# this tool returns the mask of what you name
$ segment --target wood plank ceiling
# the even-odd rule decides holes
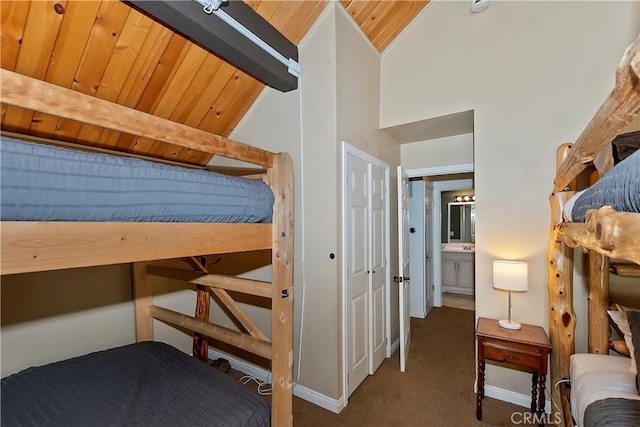
[[[228,136],[263,89],[263,84],[119,1],[13,1],[1,0],[0,5],[1,67],[223,136]],[[3,130],[171,160],[196,165],[205,165],[210,159],[210,155],[69,120],[2,104],[1,126]],[[341,1],[343,5],[378,49],[382,51],[416,15],[428,1]],[[326,6],[327,1],[247,0],[248,4],[295,44],[299,42]]]

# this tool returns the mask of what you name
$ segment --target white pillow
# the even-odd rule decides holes
[[[613,320],[624,337],[625,342],[629,350],[630,356],[632,360],[631,367],[631,371],[637,375],[637,370],[635,361],[634,348],[632,340],[632,336],[629,324],[627,318],[625,311],[608,310],[607,312],[612,320]]]

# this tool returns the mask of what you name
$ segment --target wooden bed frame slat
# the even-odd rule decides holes
[[[192,283],[198,285],[223,289],[239,292],[271,299],[272,297],[272,287],[271,283],[249,279],[213,274],[205,274],[193,271],[161,266],[149,265],[148,272],[150,275]]]
[[[259,327],[245,312],[241,307],[225,290],[213,288],[208,289],[224,306],[244,328],[250,335],[263,341],[268,342],[272,342],[263,331]]]
[[[153,317],[159,320],[173,324],[210,337],[217,340],[247,351],[267,359],[272,359],[272,348],[271,343],[260,340],[249,335],[238,332],[228,328],[204,321],[199,320],[194,317],[161,307],[153,305],[150,308],[150,312]]]
[[[69,222],[4,221],[0,223],[1,241],[1,274],[10,274],[155,260],[179,258],[188,256],[262,250],[271,248],[272,224],[212,224],[190,223],[106,223]]]
[[[627,277],[640,278],[640,265],[611,263],[610,266],[610,271],[620,277]]]
[[[174,122],[146,113],[32,78],[4,69],[0,69],[0,95],[3,103],[78,121],[106,128],[168,143],[186,148],[219,155],[268,167],[272,167],[274,153]]]
[[[599,209],[589,210],[587,214],[587,219],[585,223],[564,223],[559,227],[558,239],[569,247],[595,251],[608,257],[628,260],[640,264],[640,246],[638,242],[638,236],[640,236],[640,213],[618,212],[609,206],[605,206]]]

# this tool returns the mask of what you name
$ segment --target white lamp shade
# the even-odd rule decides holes
[[[499,260],[493,260],[493,288],[514,291],[526,291],[528,284],[528,266],[526,262]]]

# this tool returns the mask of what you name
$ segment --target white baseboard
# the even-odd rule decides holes
[[[518,405],[527,408],[531,408],[531,395],[527,395],[500,388],[495,386],[485,385],[485,396],[493,398]],[[545,413],[551,413],[551,403],[547,397],[545,405]]]
[[[294,384],[293,391],[294,395],[307,401],[337,414],[344,408],[344,397],[337,400],[298,384]],[[266,381],[270,381],[270,372],[263,368],[250,363],[231,355],[209,347],[208,352],[209,358],[213,360],[219,358],[223,358],[229,361],[233,369],[241,371],[259,380]]]
[[[293,389],[293,394],[298,397],[332,412],[339,413],[345,408],[343,396],[337,400],[295,383]],[[208,351],[210,359],[214,360],[221,357],[228,360],[234,369],[241,371],[258,379],[264,381],[270,380],[270,373],[265,369],[223,352],[217,350],[210,347]],[[530,408],[531,402],[531,396],[489,385],[485,385],[485,396],[493,398],[518,405],[526,408]],[[393,353],[399,348],[399,338],[391,345],[391,353]],[[545,412],[551,413],[551,403],[546,398]],[[474,391],[477,391],[475,387],[474,384]]]
[[[388,353],[387,358],[391,357],[395,351],[399,349],[400,339],[399,337],[398,339],[394,341],[391,345],[389,355]]]

